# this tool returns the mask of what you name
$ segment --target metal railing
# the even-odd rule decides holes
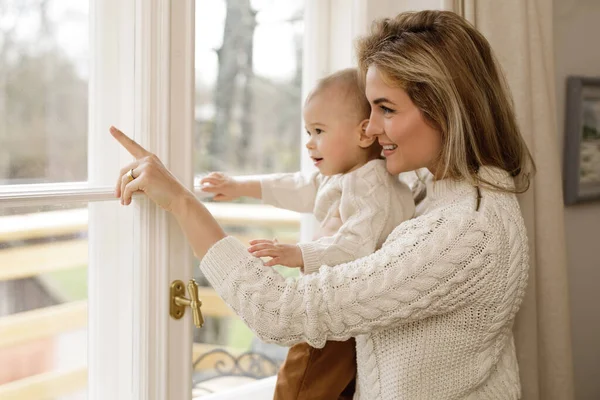
[[[87,209],[81,209],[43,212],[32,214],[0,217],[0,244],[22,242],[17,246],[0,246],[0,282],[33,277],[49,272],[72,269],[87,265],[87,238],[80,233],[87,233]],[[81,300],[42,308],[0,317],[0,350],[86,328],[87,321],[87,301]],[[44,398],[52,398],[72,393],[85,388],[87,384],[87,369],[83,367],[70,370],[46,372],[0,385],[0,398],[4,400],[36,400]],[[300,218],[298,214],[261,205],[206,203],[207,207],[223,226],[233,228],[251,226],[274,230],[282,229],[288,232],[298,232]],[[203,302],[203,315],[211,317],[225,317],[236,318],[228,307],[211,288],[202,287],[199,292]],[[201,359],[195,369],[210,368],[209,361],[201,356],[212,352],[217,355],[221,354],[217,346],[196,343],[193,348],[195,360]],[[240,355],[244,352],[236,349],[227,349],[222,356],[224,362],[233,355]],[[297,239],[294,234],[277,238],[283,242],[292,242]],[[39,243],[40,239],[60,237],[60,240]],[[243,232],[234,235],[245,241],[251,238],[245,237]]]

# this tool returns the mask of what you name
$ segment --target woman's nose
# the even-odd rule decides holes
[[[365,131],[366,136],[370,138],[374,137],[383,133],[383,129],[382,131],[381,126],[379,123],[373,115],[371,115],[371,117]]]

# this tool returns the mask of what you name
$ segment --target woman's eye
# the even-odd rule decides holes
[[[390,114],[394,112],[395,111],[391,109],[382,105],[380,107],[381,111],[382,110],[384,115]]]

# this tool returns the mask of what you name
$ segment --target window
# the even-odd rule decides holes
[[[302,82],[303,56],[304,0],[271,1],[224,0],[210,2],[196,1],[195,67],[196,73],[195,95],[194,170],[197,182],[209,171],[222,171],[232,175],[251,175],[280,172],[294,172],[300,170]],[[194,350],[193,395],[197,397],[275,374],[288,351],[283,347],[261,343],[238,317],[233,316],[227,307],[221,307],[222,313],[211,313],[203,329],[194,331]],[[227,232],[247,243],[249,239],[277,237],[281,242],[296,243],[299,239],[299,216],[294,213],[275,209],[250,199],[240,199],[228,204],[212,203],[207,198],[212,211],[229,217],[221,219]],[[278,266],[280,272],[288,276],[297,275],[296,270]],[[197,277],[202,284],[209,285],[202,277]],[[195,273],[199,275],[200,271],[195,267]]]
[[[0,7],[0,151],[0,290],[3,308],[0,317],[0,398],[32,399],[40,395],[60,399],[129,398],[139,378],[131,366],[139,353],[135,347],[133,320],[139,320],[139,312],[135,311],[133,270],[140,257],[136,250],[142,242],[136,235],[143,223],[136,213],[121,209],[111,193],[117,170],[127,161],[115,144],[107,141],[107,127],[113,123],[128,129],[135,125],[134,46],[136,15],[130,1],[31,0],[27,1],[1,0]]]
[[[88,33],[89,6],[87,1],[16,1],[2,0],[0,7],[0,184],[18,184],[52,182],[70,182],[87,180],[87,149],[89,54]]]
[[[197,2],[196,15],[196,120],[194,144],[195,170],[199,174],[209,171],[223,171],[235,174],[250,174],[297,171],[300,167],[300,155],[298,150],[300,145],[303,35],[303,0],[272,1],[225,1]]]
[[[302,100],[316,79],[333,70],[351,64],[349,46],[336,46],[334,30],[345,39],[355,31],[347,25],[354,8],[342,8],[331,14],[332,2],[316,0],[292,1],[224,0],[220,1],[168,0],[0,0],[0,208],[0,313],[0,357],[20,346],[50,352],[24,375],[11,375],[17,368],[0,361],[0,379],[10,375],[11,382],[0,382],[0,398],[29,399],[22,393],[39,390],[56,398],[133,400],[150,398],[176,400],[189,398],[192,382],[208,382],[215,372],[216,359],[228,361],[222,350],[236,357],[245,349],[280,361],[285,353],[257,341],[209,287],[201,291],[207,323],[203,329],[192,333],[190,317],[175,321],[168,316],[168,289],[172,280],[203,279],[175,222],[140,196],[131,207],[121,208],[112,196],[114,179],[120,167],[132,159],[109,138],[107,128],[114,124],[133,136],[135,140],[155,152],[178,177],[190,186],[209,170],[219,169],[234,175],[292,171],[305,168],[300,113]],[[305,217],[246,201],[224,204],[207,201],[207,205],[229,232],[241,238],[272,237],[291,242],[312,235]],[[235,78],[226,70],[218,80],[221,65],[215,49],[227,45],[231,52],[221,57],[235,67]],[[214,386],[196,385],[194,395],[223,389],[222,379]],[[243,19],[225,37],[228,16]],[[31,296],[14,294],[23,291],[40,293],[36,304]],[[192,375],[192,363],[212,352],[198,362]],[[44,297],[46,290],[61,296]],[[13,354],[11,360],[30,359]],[[194,52],[197,79],[194,85]],[[235,378],[227,387],[241,383]]]
[[[45,391],[48,396],[60,398],[69,394],[71,399],[86,399],[87,371],[87,336],[88,208],[86,202],[55,205],[50,202],[28,205],[24,200],[0,207],[0,397],[22,398],[33,387],[56,386]],[[89,5],[87,1],[16,1],[2,0],[0,4],[0,185],[5,188],[11,185],[49,184],[86,181],[88,177],[88,151]]]

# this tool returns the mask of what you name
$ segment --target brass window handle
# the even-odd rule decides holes
[[[194,324],[197,328],[201,328],[205,322],[201,310],[202,303],[199,298],[198,289],[198,285],[194,279],[191,279],[188,283],[188,292],[190,297],[189,299],[185,297],[185,287],[183,282],[179,280],[173,281],[170,288],[170,315],[175,319],[181,319],[185,313],[185,307],[189,306],[192,311]]]

